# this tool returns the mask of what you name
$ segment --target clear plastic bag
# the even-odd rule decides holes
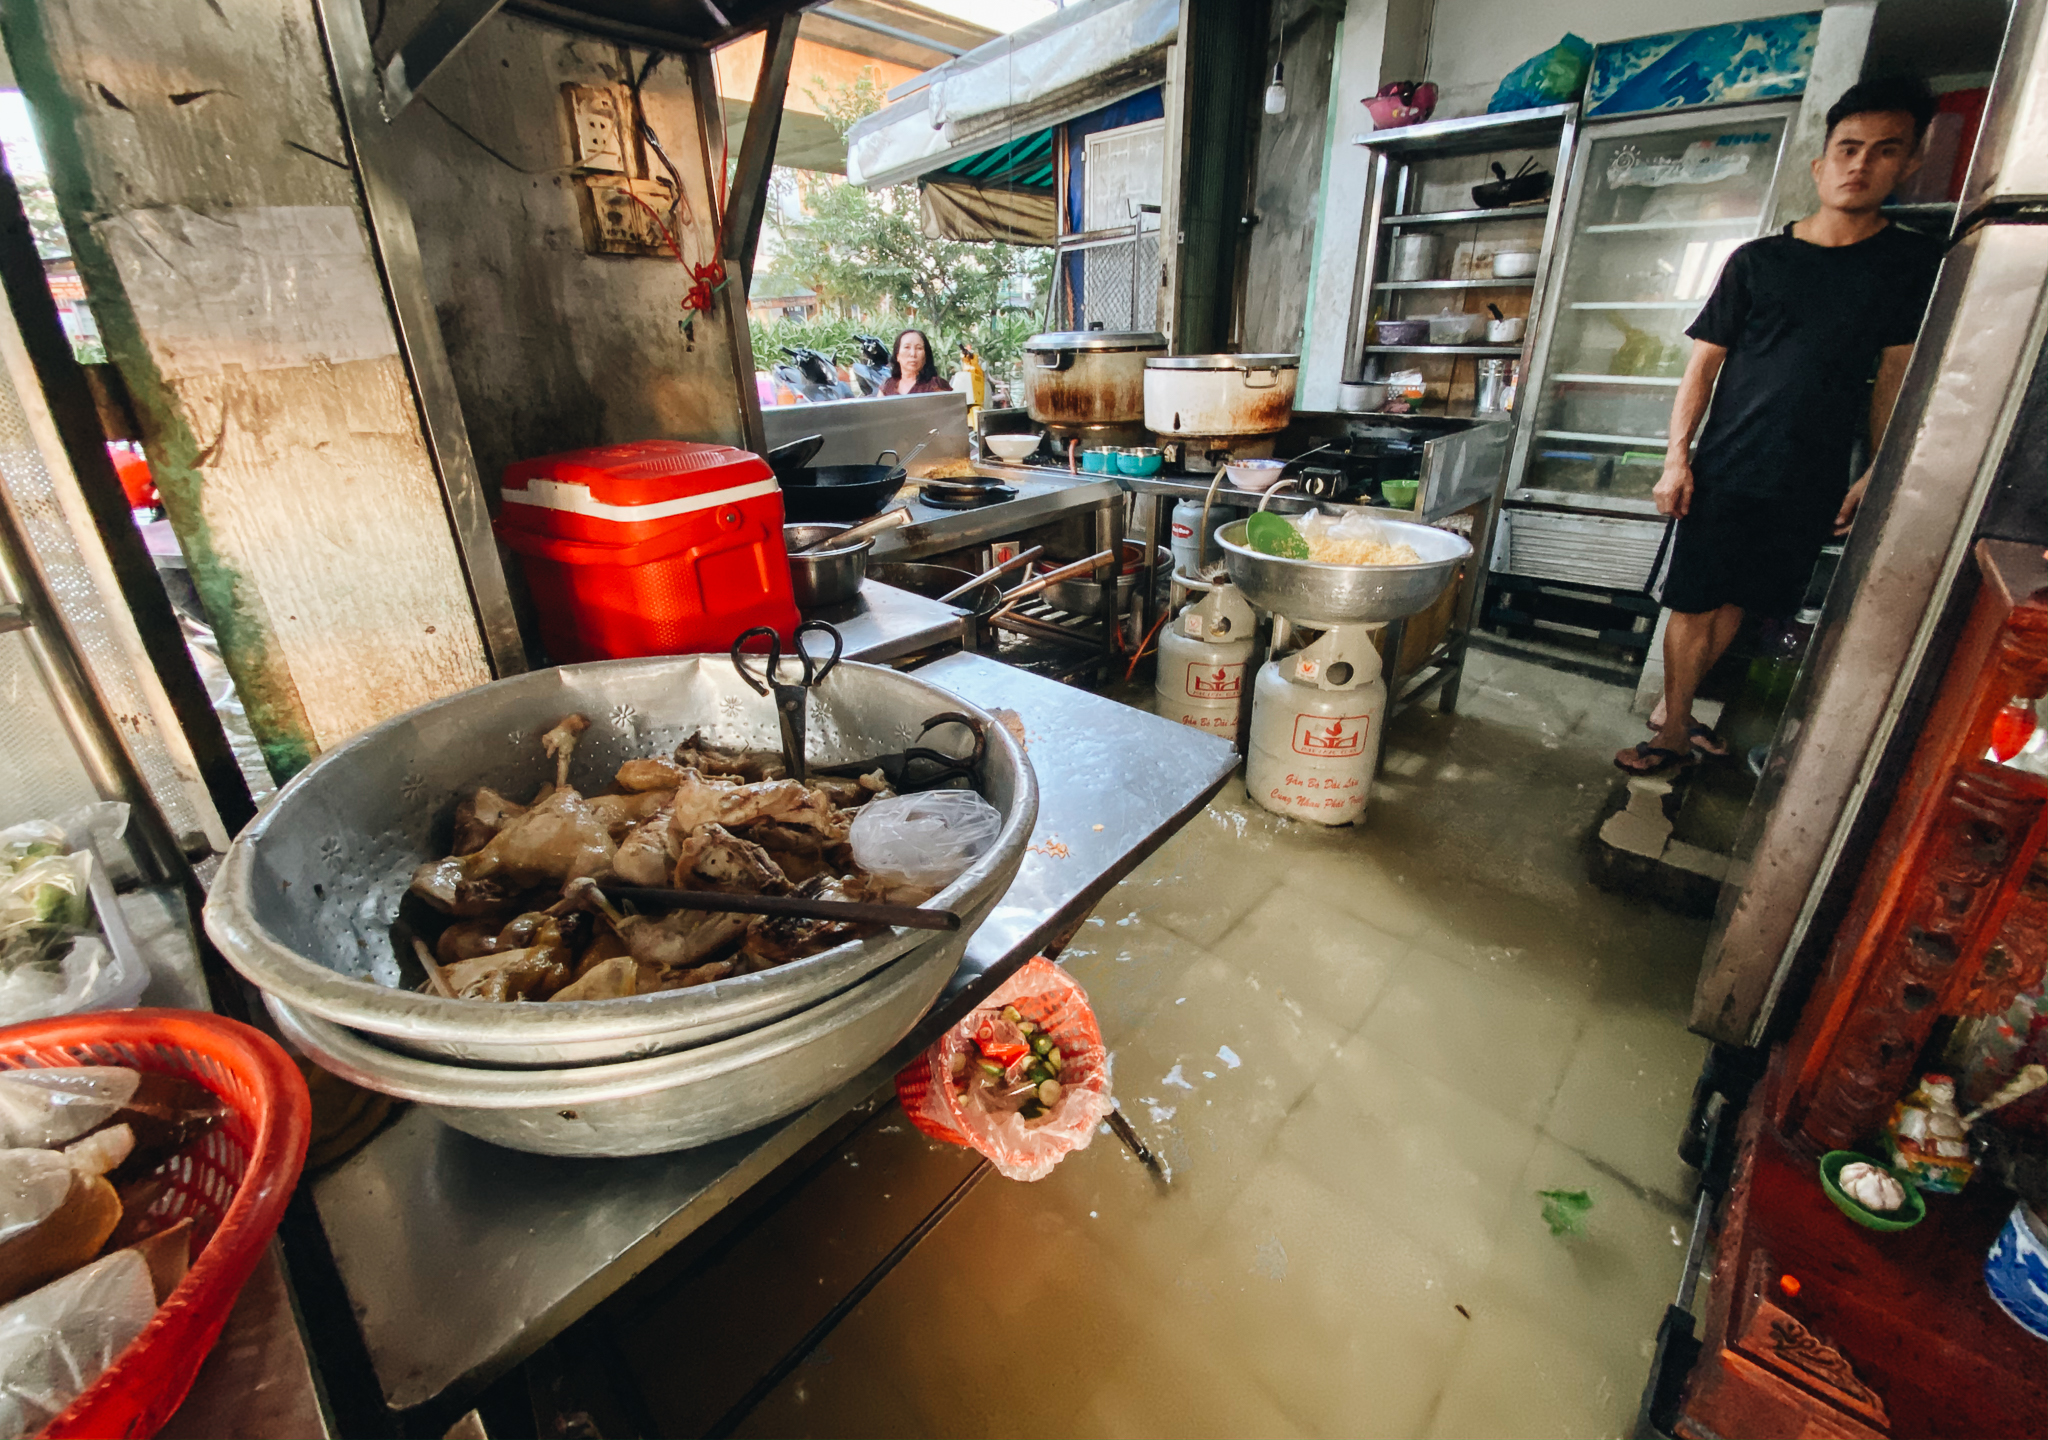
[[[0,830],[0,1025],[136,1004],[149,981],[148,970],[132,946],[112,888],[96,856],[96,842],[117,837],[127,822],[128,806],[108,803],[83,807],[55,821],[34,821]]]
[[[106,1122],[133,1098],[141,1081],[139,1071],[116,1066],[80,1066],[38,1069],[22,1069],[0,1072],[0,1149],[49,1148],[63,1145]]]
[[[34,1435],[104,1372],[148,1323],[157,1306],[147,1264],[135,1250],[117,1251],[0,1308],[0,1438]]]
[[[863,869],[891,883],[915,885],[939,889],[951,883],[994,844],[1002,826],[1002,814],[972,790],[938,790],[918,794],[886,797],[870,801],[857,812],[848,834],[855,862]]]
[[[58,1210],[72,1187],[76,1167],[59,1151],[39,1149],[0,1150],[0,1245],[38,1226]]]
[[[1084,990],[1058,966],[1037,956],[994,993],[988,1002],[954,1026],[897,1075],[898,1098],[912,1123],[926,1135],[980,1151],[1008,1178],[1027,1181],[1042,1179],[1071,1151],[1086,1148],[1113,1107],[1106,1048]],[[1019,1111],[993,1108],[974,1096],[972,1084],[963,1084],[951,1073],[955,1055],[966,1055],[981,1024],[1009,1005],[1053,1038],[1063,1057],[1060,1099],[1044,1117],[1027,1121]]]

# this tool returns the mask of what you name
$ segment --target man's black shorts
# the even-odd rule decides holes
[[[1818,512],[1810,503],[1800,514],[1782,502],[1730,495],[1696,488],[1688,514],[1677,522],[1654,595],[1664,607],[1680,613],[1704,613],[1732,604],[1751,614],[1785,618],[1799,609],[1821,550],[1828,542],[1839,501]]]

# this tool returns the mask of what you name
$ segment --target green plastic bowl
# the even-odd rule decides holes
[[[1390,480],[1381,482],[1382,496],[1391,506],[1401,509],[1412,509],[1419,489],[1420,480]]]
[[[1924,1199],[1911,1179],[1880,1160],[1854,1152],[1836,1150],[1825,1153],[1818,1164],[1824,1190],[1832,1202],[1853,1221],[1867,1228],[1882,1231],[1901,1231],[1918,1224],[1926,1216]],[[1838,1185],[1839,1172],[1847,1165],[1859,1161],[1871,1164],[1891,1175],[1903,1187],[1906,1202],[1895,1215],[1890,1216],[1869,1210],[1846,1194]]]

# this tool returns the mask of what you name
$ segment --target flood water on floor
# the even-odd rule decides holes
[[[1111,1048],[1121,1107],[1172,1168],[1162,1187],[1107,1134],[1038,1183],[982,1182],[749,1418],[742,1433],[761,1435],[1619,1435],[1631,1425],[1657,1324],[1681,1270],[1690,1183],[1674,1151],[1705,1045],[1684,1024],[1706,925],[1597,891],[1585,879],[1584,842],[1614,781],[1611,754],[1642,736],[1624,689],[1503,657],[1475,654],[1458,717],[1412,709],[1394,722],[1366,826],[1329,832],[1266,815],[1236,783],[1110,895],[1062,959],[1092,995]],[[1583,1235],[1552,1236],[1537,1191],[1590,1191]],[[888,1127],[897,1145],[926,1146],[906,1128]]]

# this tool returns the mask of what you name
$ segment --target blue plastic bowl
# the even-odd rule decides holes
[[[1085,472],[1101,474],[1113,472],[1112,462],[1115,457],[1105,450],[1099,448],[1084,450],[1081,457],[1082,468]]]
[[[1156,475],[1162,467],[1162,458],[1159,454],[1145,455],[1134,455],[1127,452],[1115,456],[1118,470],[1124,475],[1140,477]]]

